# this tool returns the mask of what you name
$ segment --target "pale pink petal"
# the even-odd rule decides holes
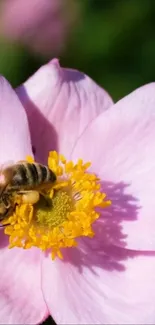
[[[40,68],[27,82],[17,89],[17,93],[22,103],[26,108],[29,121],[33,145],[36,147],[36,155],[39,160],[46,161],[49,150],[54,149],[66,154],[69,157],[77,139],[82,133],[89,123],[97,116],[112,105],[112,101],[108,94],[87,76],[84,74],[78,71],[61,68],[57,59],[54,59],[48,64]]]
[[[35,324],[42,321],[47,315],[47,309],[42,296],[41,287],[40,262],[40,254],[35,250],[26,251],[19,249],[8,250],[7,236],[4,237],[2,227],[0,233],[0,315],[0,324]],[[0,148],[0,163],[12,160],[15,161],[25,159],[26,155],[31,154],[31,144],[27,119],[24,108],[22,106],[16,94],[6,80],[1,77],[0,80],[0,129],[1,133]]]
[[[15,161],[25,159],[26,155],[32,154],[31,150],[31,146],[29,130],[27,118],[24,109],[21,104],[16,94],[9,84],[5,78],[0,77],[0,130],[1,134],[0,141],[0,163],[11,160]]]
[[[103,218],[107,231],[106,240],[120,246],[126,246],[133,249],[155,250],[155,201],[154,197],[155,191],[155,84],[153,83],[140,88],[120,101],[104,113],[99,116],[84,133],[78,142],[73,154],[74,159],[80,157],[87,161],[92,161],[92,170],[97,173],[101,177],[103,190],[107,192],[109,197],[112,201],[112,207],[105,213],[103,213]]]
[[[44,259],[42,285],[45,300],[52,315],[57,324],[144,324],[155,324],[155,256],[147,254],[141,254],[121,248],[110,247],[106,247],[105,250],[91,247],[92,239],[80,248],[82,249],[69,249],[65,252],[64,261],[57,260],[53,262],[49,258]]]
[[[41,271],[40,267],[41,259],[41,252],[36,249],[25,250],[16,248],[10,249],[7,248],[8,243],[7,240],[7,236],[4,237],[1,229],[0,234],[0,303],[0,324],[37,324],[42,322],[48,315],[47,308],[42,295],[41,286]]]

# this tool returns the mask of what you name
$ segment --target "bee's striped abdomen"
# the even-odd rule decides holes
[[[37,164],[33,163],[35,164],[31,164],[34,165],[37,170],[38,174],[38,180],[39,184],[44,183],[54,182],[56,179],[56,175],[46,166],[39,164],[35,163]]]
[[[30,185],[35,186],[35,185],[37,186],[43,183],[47,183],[52,182],[52,183],[56,180],[56,176],[55,175],[48,167],[41,164],[35,163],[31,163],[33,164],[27,164],[27,166],[25,165],[26,169],[27,167],[27,172],[29,175],[29,179],[30,177],[31,181]]]
[[[17,165],[19,166],[15,168],[12,179],[9,185],[10,188],[14,188],[15,189],[21,186],[27,186],[29,184],[29,180],[27,170],[23,164],[19,164],[21,165]]]
[[[44,183],[44,184],[49,183],[53,183],[56,179],[56,175],[47,167],[43,165],[36,163],[32,163],[23,162],[25,163],[18,164],[16,165],[13,177],[10,184],[9,185],[10,189],[14,190],[23,189],[32,189]]]
[[[31,183],[32,185],[35,184],[37,185],[39,183],[39,179],[38,170],[35,164],[34,163],[32,164],[28,163],[30,164],[27,164],[27,168],[29,173],[29,175],[31,179]]]

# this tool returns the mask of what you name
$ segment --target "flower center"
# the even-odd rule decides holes
[[[19,196],[15,197],[16,206],[11,216],[3,221],[3,225],[6,225],[4,230],[5,234],[9,235],[10,248],[19,247],[26,249],[33,247],[37,247],[44,251],[50,250],[52,258],[53,260],[57,256],[62,259],[61,248],[71,247],[77,245],[76,239],[84,236],[93,237],[94,233],[91,225],[100,217],[97,207],[104,208],[110,205],[112,202],[105,200],[106,194],[101,192],[100,187],[100,181],[95,174],[88,173],[89,163],[84,164],[80,158],[76,165],[72,161],[67,162],[65,158],[54,151],[49,153],[48,162],[48,168],[54,172],[57,178],[56,183],[51,183],[50,187],[45,185],[41,192],[38,190],[40,197],[38,202],[34,204],[30,203],[23,203]],[[33,163],[32,159],[29,158],[29,163]]]
[[[46,225],[49,227],[54,227],[59,225],[67,219],[67,215],[70,211],[71,213],[72,205],[72,200],[68,193],[63,190],[55,190],[52,198],[46,197],[41,197],[39,201],[35,206],[36,210],[36,218],[37,222],[41,225]]]

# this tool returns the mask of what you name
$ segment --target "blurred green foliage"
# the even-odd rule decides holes
[[[72,0],[78,2],[81,10],[77,24],[73,30],[65,51],[60,56],[61,65],[78,69],[83,71],[89,75],[106,89],[107,89],[114,99],[117,100],[143,84],[150,82],[154,80],[155,66],[155,0]],[[29,76],[43,63],[48,61],[48,59],[33,55],[24,48],[16,44],[9,44],[1,40],[0,49],[0,73],[6,76],[7,79],[15,86],[21,83]]]
[[[155,0],[80,0],[83,7],[83,18],[81,23],[78,27],[74,34],[70,47],[71,50],[67,52],[64,61],[66,65],[72,66],[84,71],[88,74],[100,84],[107,89],[116,101],[136,88],[144,84],[154,80],[155,68]]]

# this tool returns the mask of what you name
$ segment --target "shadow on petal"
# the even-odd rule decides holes
[[[0,249],[2,249],[6,247],[7,248],[9,244],[9,237],[8,236],[4,234],[4,229],[2,226],[0,229]]]
[[[125,239],[127,235],[122,232],[122,227],[121,225],[122,221],[129,221],[134,222],[137,218],[137,214],[140,207],[138,200],[133,195],[126,193],[130,185],[120,182],[116,184],[111,182],[101,182],[101,191],[106,193],[108,199],[110,199],[112,203],[110,207],[101,210],[101,215],[97,222],[94,225],[94,230],[98,238],[102,239],[102,243],[106,244],[115,244],[118,246],[125,247],[126,245]]]
[[[77,70],[69,69],[66,70],[68,71],[64,70],[65,80],[65,82],[71,82],[69,81],[74,82],[76,82],[86,79],[86,78],[85,74],[80,72],[81,73],[77,73]]]
[[[94,223],[93,227],[95,234],[93,239],[89,238],[79,239],[77,248],[63,249],[64,263],[70,263],[76,265],[80,272],[82,272],[84,267],[88,267],[92,272],[96,274],[98,268],[105,269],[111,271],[117,270],[118,271],[124,271],[125,267],[123,261],[129,258],[134,258],[141,253],[132,250],[126,249],[126,241],[127,235],[124,234],[122,229],[121,222],[125,220],[133,222],[137,219],[137,213],[140,207],[137,199],[131,195],[124,193],[129,185],[122,182],[117,184],[110,182],[103,182],[101,185],[104,192],[107,194],[107,198],[112,201],[112,205],[107,208],[102,210],[100,218]]]
[[[23,99],[22,103],[23,107],[25,102],[25,110],[27,115],[29,126],[33,151],[35,154],[35,159],[39,162],[45,164],[47,164],[47,160],[49,152],[50,151],[54,150],[58,151],[58,147],[57,140],[58,135],[55,130],[54,127],[43,115],[30,99],[26,92],[26,91],[23,86],[21,90],[20,89],[22,99]]]

